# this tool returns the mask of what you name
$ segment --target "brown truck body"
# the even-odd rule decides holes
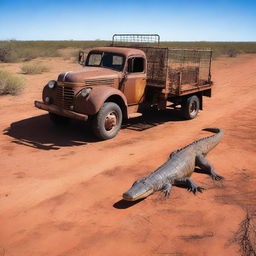
[[[62,73],[58,76],[57,80],[49,82],[44,88],[42,96],[43,102],[35,102],[36,107],[43,109],[55,115],[55,117],[61,117],[76,118],[82,120],[86,120],[90,117],[94,117],[104,110],[102,110],[103,105],[110,102],[115,103],[120,109],[122,113],[121,119],[129,117],[129,113],[136,112],[141,112],[150,107],[154,107],[158,109],[163,109],[167,107],[167,102],[172,102],[174,107],[181,105],[187,112],[187,119],[191,119],[196,116],[199,108],[202,109],[202,102],[203,96],[211,96],[211,59],[212,53],[210,49],[171,49],[163,47],[141,44],[137,43],[132,45],[122,41],[115,41],[121,35],[115,35],[111,46],[107,47],[93,48],[89,53],[86,59],[84,53],[80,51],[79,58],[80,64],[84,65],[80,70]],[[118,110],[107,116],[104,122],[109,128],[109,122],[115,124],[118,120]],[[191,101],[192,96],[197,98],[195,102]]]

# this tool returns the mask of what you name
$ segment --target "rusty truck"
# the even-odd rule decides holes
[[[203,96],[211,97],[212,88],[211,69],[212,49],[191,49],[163,47],[160,43],[160,37],[156,34],[114,34],[111,45],[91,49],[87,55],[83,51],[79,51],[79,62],[83,67],[76,71],[60,73],[56,80],[49,81],[42,90],[42,101],[35,101],[35,107],[49,112],[50,120],[56,124],[65,124],[71,119],[90,120],[93,133],[101,140],[111,139],[116,136],[121,127],[123,120],[128,119],[131,113],[143,113],[151,108],[161,110],[172,107],[180,110],[185,119],[194,119],[203,108]]]

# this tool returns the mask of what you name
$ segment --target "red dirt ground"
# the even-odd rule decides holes
[[[41,98],[42,87],[49,80],[55,78],[59,72],[80,68],[77,64],[59,58],[41,59],[52,71],[39,75],[27,75],[27,88],[21,96],[0,96],[1,133],[0,138],[1,151],[0,170],[0,218],[1,222],[0,245],[0,256],[41,256],[132,255],[160,255],[193,256],[240,255],[238,245],[231,241],[247,211],[255,211],[256,163],[255,153],[256,143],[256,55],[242,55],[236,58],[221,58],[213,62],[213,75],[214,85],[213,98],[205,98],[205,108],[195,120],[184,121],[173,111],[167,111],[146,120],[139,118],[134,119],[123,128],[117,137],[109,141],[97,142],[85,124],[75,121],[65,129],[55,128],[49,121],[46,113],[33,107],[33,101]],[[206,127],[221,127],[226,131],[222,141],[207,157],[219,174],[224,176],[225,180],[221,182],[213,181],[205,174],[193,173],[192,178],[199,184],[206,188],[205,192],[195,196],[182,188],[174,187],[169,199],[164,199],[159,192],[136,204],[129,204],[121,201],[121,196],[137,178],[145,176],[162,164],[171,152],[209,133],[200,131]],[[0,66],[19,74],[19,64],[0,64]]]

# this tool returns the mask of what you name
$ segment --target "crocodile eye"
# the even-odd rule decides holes
[[[136,181],[131,185],[133,186],[139,182],[137,181]]]

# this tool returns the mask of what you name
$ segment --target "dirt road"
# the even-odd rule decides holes
[[[247,210],[252,214],[256,209],[256,159],[255,155],[256,141],[256,55],[242,55],[236,58],[221,58],[213,62],[213,74],[214,86],[213,97],[205,100],[205,108],[195,120],[184,121],[173,111],[167,111],[147,119],[138,118],[125,125],[117,137],[109,141],[97,142],[84,123],[75,121],[64,129],[58,129],[51,124],[44,112],[33,107],[33,100],[41,98],[41,89],[48,80],[55,78],[59,72],[71,70],[80,67],[70,61],[56,58],[44,60],[52,71],[39,75],[26,76],[28,86],[21,96],[0,96],[1,133],[0,138],[0,219],[1,223],[0,244],[0,256],[29,256],[56,255],[60,256],[113,255],[161,255],[192,256],[240,255],[238,244],[233,242],[240,223],[244,218]],[[162,164],[172,151],[208,134],[200,130],[206,127],[222,127],[225,132],[224,139],[207,157],[219,174],[226,178],[223,182],[212,181],[207,175],[196,173],[191,176],[196,182],[206,188],[205,192],[195,196],[184,189],[175,187],[167,201],[159,192],[136,204],[123,203],[121,196],[137,178],[145,176]],[[19,72],[19,64],[0,65],[14,72]]]

